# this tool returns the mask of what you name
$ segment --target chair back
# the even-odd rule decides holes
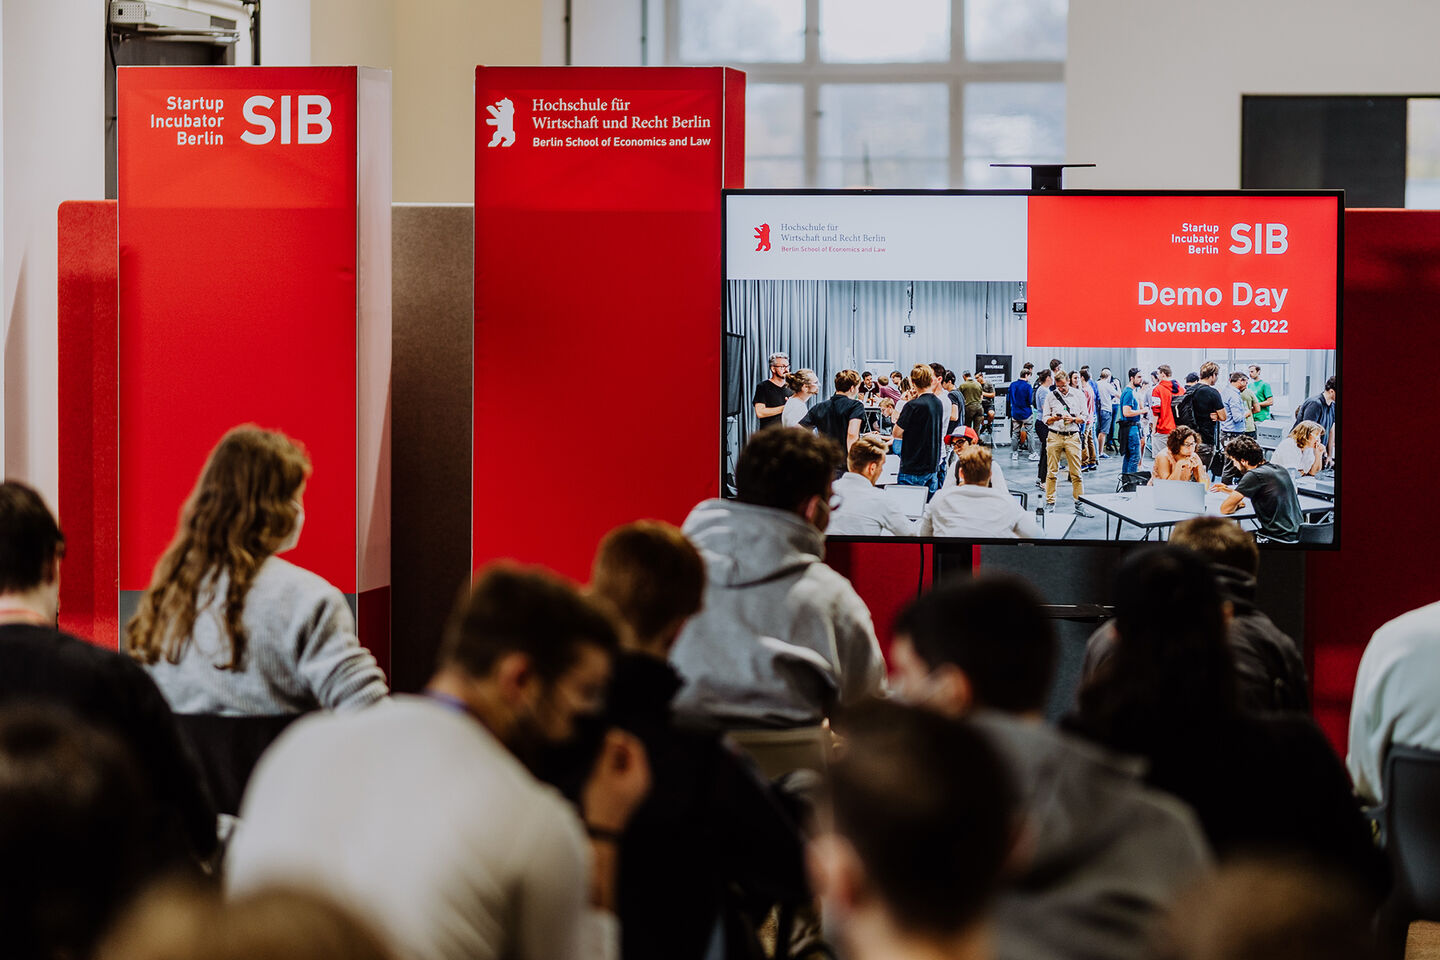
[[[1152,475],[1150,471],[1138,471],[1133,473],[1121,473],[1117,480],[1115,492],[1119,493],[1132,492],[1138,487],[1146,485],[1150,482]]]
[[[1329,544],[1334,542],[1334,521],[1323,523],[1302,523],[1299,528],[1299,543],[1306,544]]]
[[[219,813],[237,815],[246,786],[261,755],[300,714],[260,716],[232,716],[189,714],[176,714],[175,719],[181,734],[195,755]]]
[[[1412,919],[1440,920],[1440,814],[1440,752],[1404,746],[1391,746],[1386,758],[1383,779],[1384,802],[1382,824],[1388,850],[1395,873],[1395,896],[1403,900]]]

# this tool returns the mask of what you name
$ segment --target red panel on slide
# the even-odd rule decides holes
[[[305,445],[315,469],[306,491],[306,527],[299,547],[286,558],[321,575],[346,593],[357,592],[356,472],[357,314],[357,70],[353,68],[132,68],[119,70],[120,404],[120,588],[142,590],[174,530],[179,511],[210,450],[225,431],[246,421],[283,431]]]
[[[473,564],[504,557],[542,563],[572,577],[586,577],[597,540],[614,525],[645,516],[680,522],[696,502],[719,493],[721,298],[721,187],[742,183],[744,75],[719,68],[482,68],[477,69]]]

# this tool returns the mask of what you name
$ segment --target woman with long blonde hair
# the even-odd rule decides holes
[[[1296,471],[1302,476],[1313,476],[1319,473],[1324,464],[1325,454],[1320,440],[1324,432],[1323,426],[1315,421],[1302,420],[1296,422],[1287,436],[1280,441],[1271,458],[1271,462],[1279,466]]]
[[[312,467],[303,449],[283,434],[247,425],[230,430],[212,451],[184,507],[175,537],[161,558],[136,613],[125,628],[124,648],[145,665],[177,714],[289,716],[317,708],[336,709],[368,705],[388,695],[385,677],[371,654],[358,643],[353,615],[339,590],[319,576],[277,556],[297,544],[304,518],[302,496]]]

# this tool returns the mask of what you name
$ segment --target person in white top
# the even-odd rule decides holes
[[[794,392],[786,401],[781,414],[782,427],[797,427],[808,412],[810,399],[819,393],[819,381],[813,370],[802,368],[786,376],[786,385]]]
[[[958,485],[942,489],[930,502],[920,525],[920,536],[979,538],[1041,538],[1044,533],[1009,494],[990,486],[993,459],[988,448],[978,444],[969,444],[959,454],[956,467],[962,482]]]
[[[882,472],[889,447],[878,435],[868,434],[860,437],[852,446],[848,456],[849,471],[834,482],[832,489],[839,502],[833,509],[826,534],[836,535],[872,536],[881,535],[916,536],[917,524],[906,515],[895,500],[874,485]]]
[[[359,712],[314,716],[291,727],[263,757],[250,783],[226,861],[226,892],[236,897],[276,883],[317,889],[373,923],[400,956],[417,960],[580,960],[614,957],[619,949],[614,915],[616,842],[650,787],[648,764],[639,740],[615,729],[604,735],[577,812],[558,792],[541,784],[518,758],[572,738],[580,717],[599,713],[619,640],[611,615],[569,584],[549,574],[499,564],[483,573],[455,611],[441,645],[438,668],[423,696],[406,696]]]
[[[962,482],[960,475],[956,467],[959,453],[970,445],[979,443],[978,434],[968,426],[957,430],[946,439],[951,448],[942,487],[954,486]],[[999,463],[993,462],[993,453],[990,483],[991,487],[1009,496],[1009,489]]]
[[[1270,462],[1298,473],[1303,476],[1313,476],[1319,473],[1323,466],[1325,458],[1325,449],[1321,443],[1324,432],[1323,426],[1316,421],[1298,421],[1286,437],[1279,442],[1271,458]]]
[[[1349,725],[1347,764],[1357,794],[1368,803],[1377,804],[1383,801],[1383,772],[1386,755],[1391,746],[1408,746],[1440,751],[1440,698],[1434,694],[1440,681],[1440,601],[1406,613],[1382,625],[1372,637],[1362,656],[1356,678]]]

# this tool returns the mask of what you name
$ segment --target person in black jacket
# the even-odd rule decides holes
[[[1191,550],[1165,545],[1133,553],[1118,569],[1115,592],[1117,637],[1113,653],[1081,687],[1077,714],[1068,721],[1074,730],[1111,749],[1144,757],[1149,763],[1147,781],[1191,804],[1220,859],[1256,853],[1303,856],[1360,882],[1378,901],[1388,887],[1388,869],[1354,800],[1344,768],[1312,720],[1292,714],[1257,717],[1239,708],[1235,662],[1226,638],[1224,598],[1207,562]]]
[[[1237,671],[1237,691],[1242,709],[1255,713],[1290,711],[1308,715],[1310,708],[1307,673],[1299,647],[1254,603],[1260,555],[1252,533],[1224,517],[1201,516],[1177,524],[1168,543],[1194,551],[1209,562],[1224,600],[1232,606],[1227,632]],[[1113,652],[1116,639],[1115,621],[1110,620],[1098,628],[1087,643],[1083,673],[1088,679]]]
[[[64,538],[53,516],[36,491],[19,482],[0,483],[0,707],[30,701],[66,707],[81,719],[115,736],[131,750],[154,798],[155,810],[134,813],[154,825],[149,847],[170,863],[209,859],[217,848],[216,813],[196,762],[183,743],[166,700],[141,666],[119,653],[101,649],[58,631],[59,567],[64,554]]]
[[[735,921],[744,916],[757,923],[773,903],[801,903],[809,897],[800,835],[794,812],[737,751],[714,734],[680,727],[672,716],[671,703],[683,680],[666,659],[685,621],[701,607],[705,576],[701,555],[677,528],[646,520],[612,530],[601,542],[593,565],[591,592],[612,603],[622,624],[622,652],[615,662],[604,716],[591,739],[613,725],[642,740],[652,774],[652,789],[620,838],[618,896],[623,956],[628,960],[700,960],[719,922],[726,922],[727,938],[754,936]],[[588,762],[582,748],[552,762],[543,775],[571,795]],[[726,955],[737,954],[732,938]]]

